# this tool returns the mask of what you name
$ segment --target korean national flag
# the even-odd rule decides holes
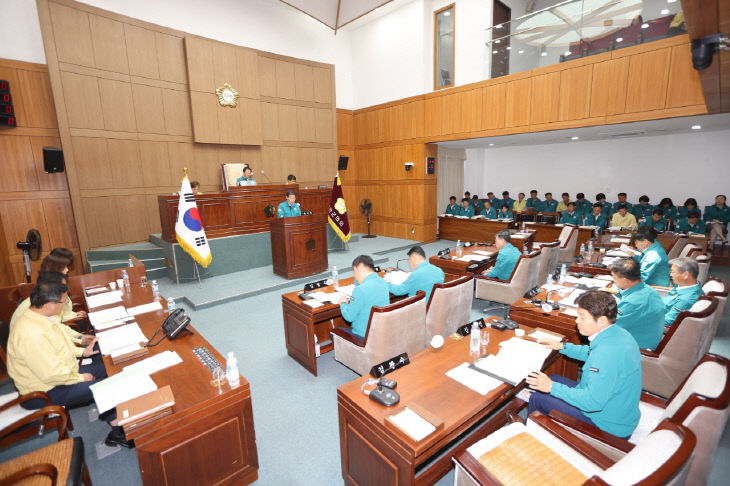
[[[210,263],[212,258],[209,245],[205,233],[202,220],[198,211],[188,178],[185,175],[179,194],[179,200],[177,218],[175,229],[177,241],[186,252],[198,263],[203,267],[207,268]]]

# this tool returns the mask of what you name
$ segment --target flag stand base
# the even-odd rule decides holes
[[[177,282],[178,284],[184,281],[193,280],[197,280],[199,288],[202,288],[202,284],[201,279],[200,270],[199,266],[197,262],[193,260],[193,277],[178,277]]]
[[[365,238],[376,238],[377,236],[378,235],[366,234],[368,235],[363,235],[360,237]]]

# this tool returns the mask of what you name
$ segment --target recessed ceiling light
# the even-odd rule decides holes
[[[489,143],[490,148],[491,147],[495,145],[494,143]]]
[[[451,12],[449,11],[447,11],[442,14],[447,17],[451,15]]]
[[[511,50],[511,46],[507,46],[506,49],[507,50]]]
[[[623,38],[621,37],[617,37],[616,40],[617,43],[619,43],[623,41]]]
[[[667,3],[674,3],[678,0],[667,0]]]
[[[691,125],[691,129],[696,130],[700,130],[702,128],[701,125],[697,124],[692,126]]]
[[[518,54],[523,54],[524,52],[524,50],[520,50],[519,49]]]
[[[494,53],[492,54],[496,54],[499,52],[496,50],[491,51]]]
[[[649,26],[649,24],[647,23],[643,23],[641,26],[642,29],[647,29]]]
[[[579,137],[577,136],[573,136],[569,138],[574,141],[576,140],[579,140]]]
[[[542,52],[541,55],[543,57],[547,56],[547,52]]]
[[[667,9],[662,9],[660,12],[661,15],[665,15],[669,14],[669,10]]]

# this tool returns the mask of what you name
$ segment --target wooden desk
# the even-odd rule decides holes
[[[175,397],[175,406],[171,415],[131,431],[126,437],[134,439],[142,478],[145,485],[249,484],[258,478],[258,462],[249,383],[242,376],[239,387],[231,388],[227,383],[222,386],[223,392],[219,396],[217,387],[211,385],[211,372],[193,355],[193,349],[204,345],[217,360],[225,366],[225,358],[193,328],[194,334],[184,332],[174,340],[165,339],[158,345],[149,349],[149,354],[140,358],[144,359],[167,350],[177,351],[183,363],[158,371],[150,376],[159,388],[169,384]],[[167,315],[163,310],[136,316],[136,320],[146,337],[150,338],[159,327]],[[153,301],[150,285],[144,288],[133,284],[129,293],[125,292],[122,305],[129,307]],[[132,362],[114,365],[106,355],[103,361],[110,377]],[[121,305],[117,303],[94,310]],[[166,307],[164,299],[161,304]]]
[[[306,276],[326,271],[328,267],[327,238],[327,217],[323,214],[294,217],[278,218],[270,221],[270,239],[274,273],[288,279]]]
[[[441,268],[444,272],[446,282],[457,279],[466,275],[474,275],[474,272],[467,269],[468,266],[476,262],[457,260],[457,254],[454,248],[449,255],[452,259],[444,259],[440,258],[436,255],[429,258],[429,263]],[[470,255],[479,250],[493,253],[489,256],[484,256],[484,260],[479,264],[479,269],[482,269],[496,261],[497,249],[494,245],[472,245],[474,246],[462,249],[462,256]]]
[[[265,207],[271,204],[274,208],[274,219],[276,207],[285,199],[286,191],[294,189],[297,193],[297,197],[303,210],[309,210],[318,215],[322,214],[326,215],[332,189],[300,189],[298,184],[281,185],[264,185],[233,187],[228,192],[216,193],[206,193],[195,196],[197,207],[204,225],[206,236],[210,239],[242,234],[259,233],[269,231],[269,223],[272,218],[267,218],[264,212]],[[175,240],[175,227],[179,195],[158,195],[158,201],[163,239],[171,243]]]
[[[364,376],[338,388],[337,395],[338,403],[342,476],[346,485],[430,485],[437,481],[453,467],[451,459],[454,455],[505,424],[507,412],[519,409],[525,403],[513,398],[525,386],[524,381],[515,387],[504,384],[483,396],[444,374],[461,363],[474,361],[469,355],[469,338],[447,338],[444,346],[437,350],[428,348],[411,357],[411,364],[386,375],[398,383],[396,390],[400,395],[400,403],[394,407],[385,407],[370,400],[361,390],[362,385],[370,376]],[[418,443],[385,425],[384,420],[397,407],[415,405],[426,410],[444,422],[444,426]],[[498,343],[514,336],[514,332],[490,330],[489,354],[497,354]],[[543,370],[549,373],[558,372],[560,354],[554,352],[547,358]],[[506,409],[493,413],[506,404]]]
[[[502,230],[516,227],[514,222],[501,220],[473,219],[466,219],[444,216],[438,216],[439,230],[439,239],[457,240],[475,242],[482,242],[493,243],[495,235]]]

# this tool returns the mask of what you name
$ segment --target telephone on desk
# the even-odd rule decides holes
[[[183,309],[179,308],[172,311],[168,317],[164,321],[160,329],[157,330],[150,339],[147,345],[148,347],[155,346],[161,342],[167,336],[171,340],[176,338],[181,332],[187,328],[191,320],[185,313]],[[165,333],[156,343],[151,343],[152,340],[161,329]]]

